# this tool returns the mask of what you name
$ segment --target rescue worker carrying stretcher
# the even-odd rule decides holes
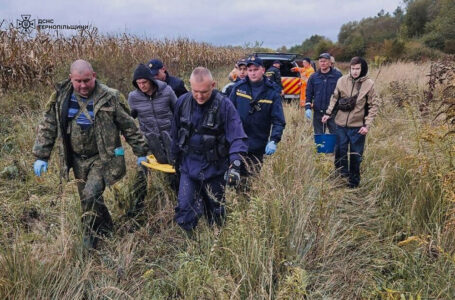
[[[180,173],[180,182],[178,196],[178,204],[175,210],[175,221],[190,234],[196,226],[200,217],[205,214],[211,226],[214,222],[221,226],[225,215],[224,200],[225,174],[232,185],[236,185],[240,180],[239,170],[242,159],[241,155],[247,152],[247,137],[242,127],[240,117],[229,99],[214,89],[215,83],[209,70],[202,67],[195,68],[190,76],[191,92],[183,95],[177,100],[171,132],[172,142],[172,152],[175,167]]]
[[[167,164],[171,162],[170,154],[171,142],[170,131],[174,108],[177,98],[172,88],[163,81],[158,80],[153,78],[158,74],[158,70],[150,68],[142,63],[134,71],[132,84],[136,89],[129,93],[128,100],[133,118],[138,118],[141,133],[143,134],[151,152],[159,163],[163,164]],[[133,192],[130,200],[130,206],[127,215],[131,217],[135,217],[143,214],[144,202],[147,192],[147,172],[141,164],[136,175],[136,179],[133,185]],[[175,174],[168,174],[166,178],[173,190],[177,192],[178,186],[178,181]]]
[[[69,172],[72,167],[76,181],[82,208],[83,244],[88,249],[96,248],[100,238],[111,235],[113,230],[113,222],[108,209],[104,202],[103,193],[106,187],[115,184],[126,174],[126,164],[120,134],[124,137],[137,157],[137,165],[144,159],[148,152],[148,148],[130,113],[128,106],[124,97],[120,92],[105,85],[98,81],[95,73],[90,63],[80,59],[73,62],[70,68],[69,78],[56,85],[56,89],[52,94],[46,107],[43,118],[39,125],[33,151],[35,157],[34,170],[36,175],[40,176],[47,171],[49,158],[54,147],[58,149],[60,160],[61,175],[65,180],[69,180]]]

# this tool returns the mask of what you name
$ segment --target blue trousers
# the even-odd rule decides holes
[[[199,219],[204,213],[206,216],[209,224],[211,225],[215,222],[220,226],[225,218],[224,195],[225,180],[223,175],[219,176],[203,181],[191,179],[187,173],[181,173],[178,197],[178,205],[175,209],[175,221],[185,230],[190,231],[194,229],[197,225]]]
[[[349,178],[349,185],[352,187],[357,187],[360,182],[360,167],[364,150],[365,140],[365,135],[358,133],[360,127],[344,127],[338,126],[336,131],[337,139],[337,146],[335,152],[335,168],[339,171],[341,176]],[[349,161],[348,158],[348,151],[349,153]]]

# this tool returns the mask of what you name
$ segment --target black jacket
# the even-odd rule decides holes
[[[169,75],[169,74],[166,70],[166,77],[165,81],[174,91],[177,97],[177,98],[184,94],[188,92],[188,91],[185,87],[183,80],[180,79],[176,77]]]
[[[281,73],[279,69],[273,66],[269,67],[271,68],[268,68],[265,74],[265,76],[273,82],[275,82],[280,88],[280,89],[284,88],[282,86],[281,77]]]

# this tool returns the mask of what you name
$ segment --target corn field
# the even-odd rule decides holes
[[[205,43],[196,42],[186,38],[157,40],[144,39],[131,35],[107,36],[99,34],[96,29],[81,30],[78,34],[70,37],[62,37],[39,33],[32,37],[22,34],[12,27],[7,30],[0,32],[0,86],[3,91],[16,88],[25,88],[35,85],[50,85],[68,74],[69,64],[76,59],[81,58],[91,62],[99,77],[106,79],[106,83],[124,92],[130,88],[132,72],[138,63],[148,61],[152,58],[160,58],[171,73],[179,77],[189,73],[195,66],[202,66],[212,69],[216,67],[232,65],[240,58],[246,55],[247,49],[236,47],[218,47]]]

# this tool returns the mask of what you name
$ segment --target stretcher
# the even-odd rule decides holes
[[[145,162],[146,161],[141,162],[142,165],[150,169],[152,169],[167,173],[175,173],[175,170],[173,166],[169,164],[162,164],[158,163],[154,155],[150,155],[148,156],[147,157],[147,161]]]

